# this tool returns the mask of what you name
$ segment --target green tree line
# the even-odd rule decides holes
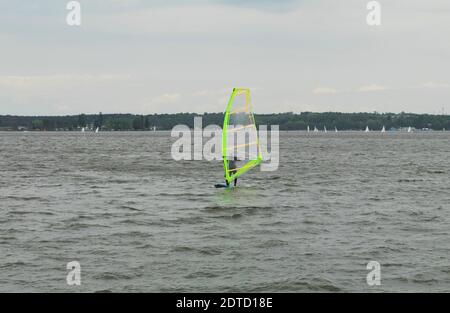
[[[108,131],[143,130],[171,130],[175,125],[183,124],[193,128],[195,116],[202,116],[203,126],[214,124],[221,126],[223,122],[223,113],[206,113],[202,114],[188,113],[142,115],[128,114],[100,114],[83,114],[68,116],[22,116],[0,115],[0,130],[31,130],[52,131],[57,130],[76,131],[82,128],[89,130],[99,129]],[[279,125],[280,130],[305,130],[309,127],[321,129],[325,127],[330,130],[336,128],[340,130],[362,130],[367,126],[371,129],[381,129],[384,125],[387,130],[393,128],[413,127],[417,129],[431,129],[435,130],[450,129],[450,115],[439,115],[404,113],[343,113],[333,112],[317,113],[311,112],[266,114],[255,114],[256,124],[271,125]]]

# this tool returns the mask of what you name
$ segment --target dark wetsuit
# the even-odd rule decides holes
[[[234,174],[237,170],[236,171],[237,166],[236,165],[236,161],[232,160],[230,160],[228,164],[228,168],[229,170],[230,176]],[[234,186],[238,185],[237,184],[237,177],[234,181]],[[226,181],[227,186],[230,184],[228,183],[230,182]]]

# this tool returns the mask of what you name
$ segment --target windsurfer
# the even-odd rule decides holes
[[[231,176],[235,173],[237,172],[237,168],[236,164],[237,158],[236,155],[233,160],[229,160],[228,166],[230,175]],[[235,178],[234,182],[234,186],[238,185],[237,184],[237,178]],[[226,185],[229,186],[229,183],[226,179]]]

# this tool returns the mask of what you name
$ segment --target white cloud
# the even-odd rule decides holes
[[[59,74],[57,75],[47,75],[25,76],[16,76],[12,75],[8,76],[0,76],[0,87],[16,87],[14,88],[33,87],[38,86],[42,87],[44,85],[53,86],[56,84],[93,83],[106,82],[117,81],[121,81],[130,79],[130,75],[98,74],[100,75],[90,74]]]
[[[152,99],[151,103],[162,104],[171,104],[175,103],[179,101],[181,97],[181,95],[177,93],[165,93],[163,94],[158,96]]]
[[[313,90],[313,94],[334,94],[338,93],[338,90],[333,88],[325,87],[318,87]]]
[[[450,88],[450,84],[448,83],[442,83],[430,82],[426,82],[421,85],[422,88],[443,88],[445,89]]]
[[[177,93],[169,93],[167,92],[157,96],[150,99],[145,99],[141,101],[142,105],[142,111],[146,113],[161,112],[173,113],[177,112],[181,101],[181,94]],[[189,111],[187,110],[181,110],[184,111]]]
[[[231,89],[229,88],[223,88],[221,89],[201,90],[193,92],[192,95],[192,96],[197,97],[207,97],[205,96],[214,97],[227,95],[231,93]]]
[[[383,4],[383,26],[378,28],[368,27],[365,20],[367,10],[360,0],[337,1],[313,0],[286,1],[254,0],[195,0],[191,1],[137,0],[93,0],[83,6],[82,28],[75,28],[65,25],[65,7],[52,0],[40,0],[38,6],[31,8],[29,3],[0,1],[0,18],[2,25],[0,32],[2,63],[0,67],[0,113],[41,114],[55,114],[59,112],[105,112],[158,113],[187,111],[202,112],[223,111],[233,86],[247,86],[251,88],[256,112],[283,112],[303,107],[295,103],[308,104],[308,110],[369,111],[436,111],[449,101],[450,91],[446,69],[449,65],[450,42],[448,38],[450,1],[446,0],[427,2],[420,0],[389,1]]]
[[[59,114],[63,113],[72,114],[76,114],[82,112],[103,111],[107,112],[111,110],[120,111],[114,107],[114,102],[126,96],[118,94],[120,87],[124,87],[130,78],[130,75],[110,74],[54,74],[52,75],[10,75],[0,76],[0,114],[22,114],[26,115],[49,114]]]
[[[384,91],[389,89],[388,87],[375,84],[373,84],[369,85],[362,86],[357,90],[360,92],[369,92]]]
[[[232,6],[216,4],[206,4],[201,6],[190,5],[166,6],[120,11],[106,15],[99,13],[92,16],[90,25],[86,25],[90,30],[105,33],[124,34],[142,36],[151,36],[155,38],[180,38],[185,37],[213,40],[219,38],[248,38],[257,32],[264,32],[267,36],[280,33],[294,33],[301,28],[303,13],[297,9],[283,15],[243,7],[238,9]]]
[[[192,96],[197,97],[207,96],[210,93],[206,90],[202,90],[198,91],[194,92],[193,91]]]

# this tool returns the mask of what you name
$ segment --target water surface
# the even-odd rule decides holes
[[[269,292],[450,291],[450,132],[412,133],[376,133],[348,132],[320,134],[287,131],[280,134],[280,166],[277,172],[254,171],[239,181],[239,187],[233,190],[214,189],[213,185],[223,179],[221,162],[193,161],[174,162],[170,154],[172,140],[169,132],[112,132],[108,133],[4,132],[0,134],[0,291],[59,292],[63,291],[170,292]],[[66,264],[74,260],[81,262],[82,285],[74,288],[66,284]],[[370,287],[366,284],[367,262],[377,260],[382,266],[382,286]]]

